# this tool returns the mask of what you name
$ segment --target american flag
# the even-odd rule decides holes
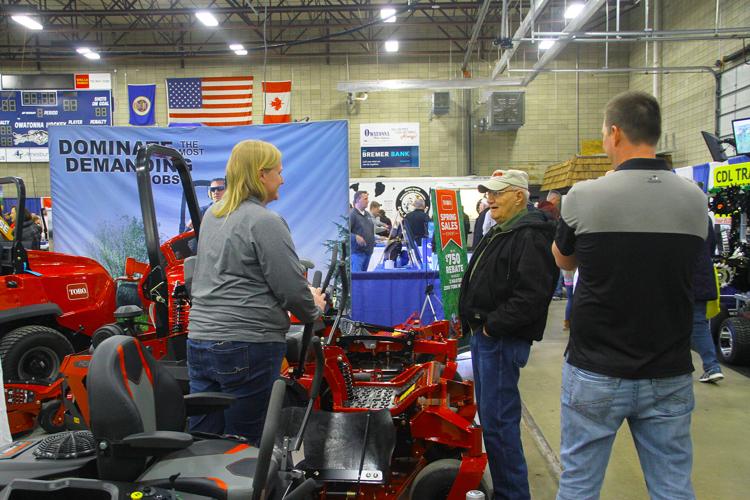
[[[211,126],[224,126],[247,125],[252,124],[252,110],[253,76],[237,76],[235,77],[175,78],[167,79],[168,117],[170,124],[201,124]]]

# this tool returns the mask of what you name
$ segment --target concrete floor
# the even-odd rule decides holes
[[[700,358],[693,353],[696,407],[693,414],[692,431],[694,450],[693,481],[697,499],[729,500],[750,498],[750,392],[750,378],[728,367],[723,367],[725,379],[718,384],[704,384],[696,381],[702,372]],[[529,430],[528,425],[524,425],[522,436],[529,469],[529,478],[532,496],[536,500],[555,499],[557,479],[551,464],[559,455],[561,365],[568,335],[562,331],[565,301],[558,301],[551,304],[549,317],[543,341],[534,344],[528,365],[521,371],[520,389],[524,403],[536,426],[550,446],[553,456],[546,459]],[[649,499],[631,436],[625,423],[617,437],[610,460],[601,495],[602,500],[632,500]]]

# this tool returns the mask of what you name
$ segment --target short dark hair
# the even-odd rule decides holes
[[[210,183],[216,182],[220,181],[224,183],[225,186],[226,184],[226,179],[223,177],[218,177],[210,180]]]
[[[647,144],[655,147],[661,137],[661,113],[659,104],[654,96],[644,92],[636,91],[627,91],[617,95],[609,101],[605,108],[604,123],[607,128],[613,125],[619,127],[633,144]]]
[[[382,205],[378,202],[374,200],[371,202],[370,203],[370,209],[375,208],[380,208],[381,206]]]
[[[360,190],[355,192],[353,200],[353,204],[356,204],[361,197],[366,194],[367,194],[367,191]]]

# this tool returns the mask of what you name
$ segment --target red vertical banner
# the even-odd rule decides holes
[[[436,251],[439,265],[442,299],[445,318],[455,321],[458,316],[458,302],[461,283],[467,264],[467,257],[464,243],[466,236],[463,231],[463,211],[460,200],[460,195],[456,190],[440,189],[430,191],[436,228],[435,232],[437,245]]]

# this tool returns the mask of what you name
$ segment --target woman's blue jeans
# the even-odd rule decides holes
[[[191,431],[243,436],[256,446],[259,442],[262,431],[273,382],[280,376],[281,363],[286,351],[286,343],[252,343],[232,341],[212,341],[188,339],[188,364],[191,393],[204,392],[219,392],[233,395],[237,398],[230,407],[222,412],[214,412],[210,414],[190,417],[189,426]]]

